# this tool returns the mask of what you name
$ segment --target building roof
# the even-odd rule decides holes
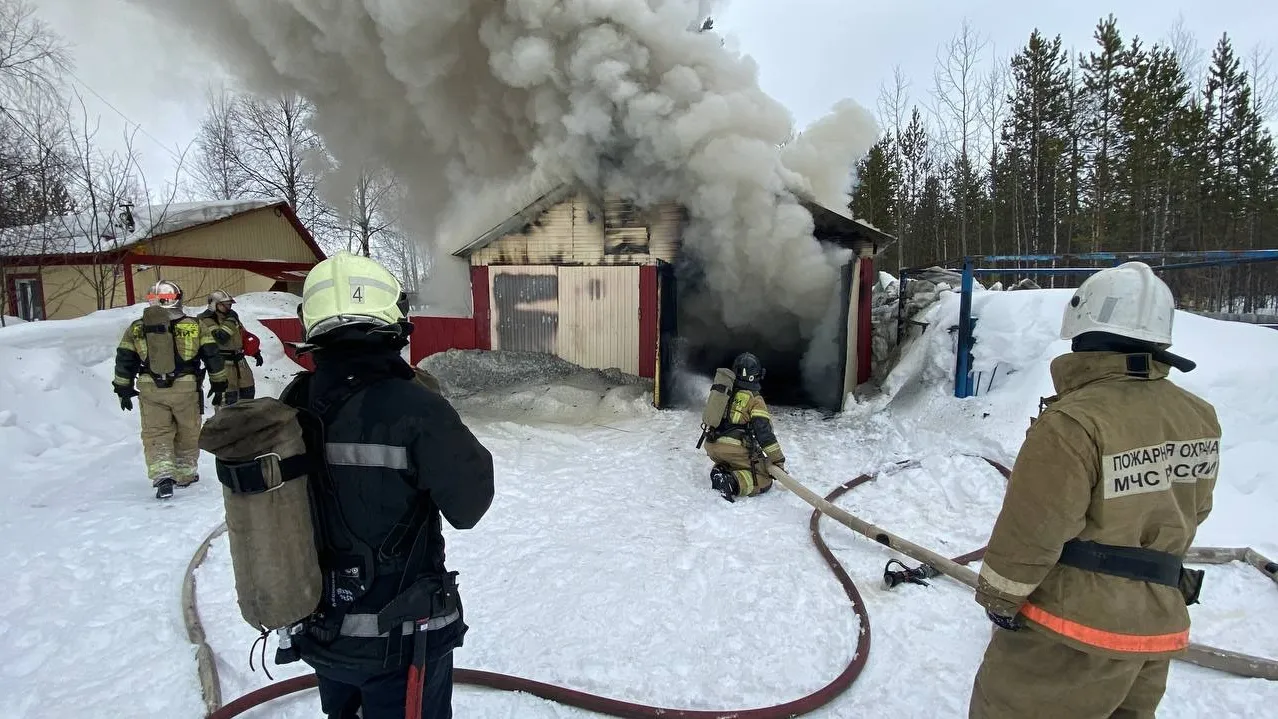
[[[571,183],[563,183],[553,188],[467,244],[452,253],[456,257],[468,257],[472,254],[513,232],[531,224],[546,211],[572,196],[577,188]]]
[[[876,255],[896,240],[892,236],[884,233],[868,223],[854,218],[841,211],[828,208],[796,192],[799,203],[811,213],[815,224],[814,235],[817,239],[833,243],[847,249],[856,250],[869,246]],[[572,196],[579,189],[571,183],[563,183],[550,190],[454,252],[454,256],[466,258],[496,241],[533,223],[546,211]]]
[[[894,237],[885,233],[866,222],[852,217],[844,212],[827,207],[796,192],[799,203],[811,213],[815,224],[814,235],[817,239],[833,243],[850,250],[858,250],[867,246],[872,248],[872,253],[876,255],[895,241]]]
[[[56,256],[119,253],[143,241],[226,220],[239,215],[266,208],[276,208],[294,227],[319,261],[325,257],[310,233],[300,221],[286,200],[277,198],[210,201],[141,206],[130,208],[128,212],[73,213],[61,216],[42,224],[0,229],[0,256],[34,258]]]

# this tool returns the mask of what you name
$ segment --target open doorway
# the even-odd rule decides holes
[[[710,380],[717,368],[730,366],[734,358],[742,352],[751,352],[758,356],[766,371],[762,392],[770,405],[838,412],[849,389],[849,362],[855,362],[859,333],[855,330],[860,318],[854,297],[857,262],[855,258],[843,267],[838,305],[838,332],[827,340],[835,346],[822,349],[822,354],[832,358],[834,365],[822,367],[816,383],[803,375],[803,356],[815,347],[810,342],[787,349],[778,349],[752,337],[749,331],[737,332],[697,331],[679,301],[681,290],[696,282],[696,275],[662,262],[658,269],[659,320],[658,357],[653,403],[660,408],[695,408],[703,400]],[[855,385],[856,369],[853,365],[851,384]]]

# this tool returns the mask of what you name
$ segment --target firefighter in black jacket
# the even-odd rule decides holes
[[[456,529],[473,528],[490,506],[493,492],[493,459],[444,398],[416,382],[413,369],[399,354],[413,328],[407,323],[399,283],[388,271],[370,259],[341,252],[312,268],[305,283],[302,313],[307,343],[313,347],[316,369],[294,381],[280,398],[320,419],[327,479],[317,484],[311,500],[317,512],[321,564],[325,578],[325,594],[318,615],[292,643],[303,659],[317,670],[322,709],[331,718],[400,719],[404,717],[451,718],[452,649],[461,646],[466,627],[453,573],[445,570],[441,515]]]

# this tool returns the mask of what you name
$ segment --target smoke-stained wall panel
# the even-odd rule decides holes
[[[673,262],[678,252],[684,220],[684,210],[676,203],[664,203],[639,211],[626,211],[621,206],[627,204],[614,197],[601,202],[581,192],[552,206],[536,217],[529,217],[526,225],[469,254],[473,266],[502,265],[540,265],[549,264],[565,266],[654,264],[659,260]]]
[[[489,268],[491,346],[492,350],[505,350],[558,353],[559,315],[559,285],[557,268],[553,266],[494,266]]]
[[[652,214],[652,220],[649,230],[649,254],[654,263],[659,260],[668,263],[674,263],[680,247],[684,227],[686,223],[685,211],[678,203],[663,203],[655,208]]]
[[[613,267],[558,267],[559,304],[558,353],[560,357],[584,367],[601,369],[616,368],[633,375],[638,375],[640,370],[639,351],[640,328],[639,321],[640,295],[639,266]]]

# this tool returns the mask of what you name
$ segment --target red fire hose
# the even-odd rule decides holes
[[[780,705],[744,710],[698,710],[661,708],[604,697],[515,676],[462,668],[454,670],[453,683],[478,686],[504,691],[524,692],[544,699],[610,716],[645,719],[783,719],[809,713],[831,701],[850,687],[864,668],[870,647],[870,622],[862,599],[851,578],[825,542],[819,527],[821,512],[814,510],[810,520],[810,531],[813,542],[842,587],[859,619],[860,627],[853,657],[840,674],[824,687],[809,695]],[[230,719],[271,700],[315,687],[317,683],[315,675],[311,674],[283,680],[248,693],[208,715],[207,719]],[[832,501],[872,478],[862,475],[837,488],[825,498]],[[969,554],[954,561],[970,561],[976,558]],[[1006,468],[990,463],[1006,474]]]
[[[859,619],[860,628],[853,657],[841,673],[824,687],[809,695],[780,705],[744,710],[699,710],[660,708],[600,696],[524,678],[484,671],[460,668],[454,670],[453,683],[531,694],[544,699],[610,716],[643,719],[784,719],[809,713],[831,701],[850,687],[864,668],[870,647],[870,623],[864,603],[853,581],[826,543],[820,531],[821,511],[814,510],[810,519],[810,533],[815,546],[842,587]],[[280,681],[253,691],[229,703],[208,715],[207,719],[230,719],[271,700],[315,687],[318,681],[313,673]],[[833,490],[825,499],[830,502],[873,478],[863,474]],[[986,548],[982,548],[953,559],[957,563],[966,564],[981,558]],[[985,459],[1006,478],[1011,472],[999,463]]]

